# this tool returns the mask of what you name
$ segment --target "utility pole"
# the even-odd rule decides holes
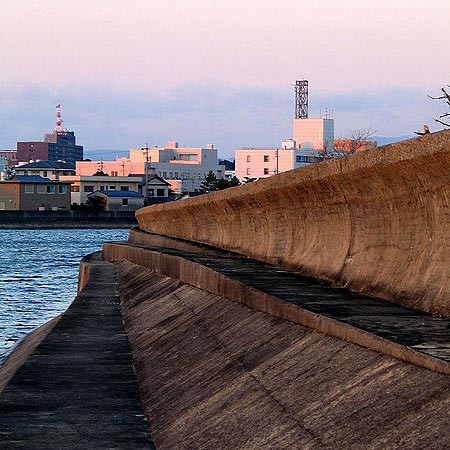
[[[276,169],[275,174],[278,174],[279,172],[279,149],[277,148],[275,152],[276,164]]]
[[[149,148],[148,147],[148,142],[147,144],[146,142],[145,147],[140,148],[144,151],[145,159],[145,189],[144,200],[144,204],[146,204],[148,199],[148,183],[149,179],[148,174],[148,167],[149,159],[148,152]]]

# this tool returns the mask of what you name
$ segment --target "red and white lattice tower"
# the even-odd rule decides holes
[[[62,131],[62,127],[61,110],[61,106],[59,102],[56,107],[56,126],[55,130],[58,132]]]

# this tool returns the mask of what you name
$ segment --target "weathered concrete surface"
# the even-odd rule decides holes
[[[131,344],[145,412],[149,420],[152,436],[158,449],[232,450],[237,449],[321,449],[442,449],[448,447],[448,417],[450,382],[447,376],[396,360],[378,353],[271,316],[164,276],[153,273],[146,268],[124,261],[119,263],[119,291],[125,325]]]
[[[0,367],[0,394],[6,385],[20,367],[33,352],[35,349],[53,328],[59,320],[60,316],[57,317],[47,322],[30,333],[13,351],[3,363]]]
[[[400,306],[386,301],[361,295],[344,288],[336,288],[329,284],[251,259],[227,255],[216,250],[214,254],[205,254],[208,249],[201,248],[198,253],[190,253],[173,248],[150,247],[132,243],[105,243],[103,254],[107,261],[126,260],[207,291],[244,304],[259,311],[303,325],[327,334],[442,373],[450,374],[450,349],[449,336],[450,320]]]
[[[140,228],[152,232],[210,244],[337,283],[357,291],[383,297],[410,307],[442,315],[449,315],[448,244],[450,217],[448,210],[450,161],[450,130],[449,130],[354,155],[345,159],[334,160],[278,175],[255,183],[179,202],[143,208],[136,213]]]
[[[138,384],[133,370],[129,342],[124,332],[116,287],[116,271],[114,265],[102,261],[97,254],[90,258],[89,280],[82,291],[52,330],[17,371],[0,395],[0,448],[6,450],[21,449],[25,450],[104,449],[154,449],[148,433],[148,425],[144,418],[139,399]]]

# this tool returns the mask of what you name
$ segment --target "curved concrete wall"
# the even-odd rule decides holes
[[[448,242],[449,217],[448,208],[450,161],[450,130],[426,136],[340,159],[288,172],[244,186],[169,204],[148,207],[136,212],[140,228],[147,231],[209,244],[237,252],[344,285],[358,291],[387,298],[408,306],[437,314],[448,315]]]

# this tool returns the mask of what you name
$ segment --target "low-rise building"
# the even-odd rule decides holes
[[[13,166],[17,165],[18,162],[17,157],[17,151],[15,150],[0,150],[0,158],[6,158],[8,167],[9,166]]]
[[[70,209],[70,183],[59,181],[51,181],[50,179],[39,176],[17,176],[12,179],[5,181],[0,181],[0,210],[55,210],[62,209],[66,210]]]
[[[317,151],[311,150],[296,149],[294,144],[294,148],[285,148],[283,145],[281,149],[271,148],[243,148],[235,151],[235,158],[236,176],[241,182],[247,178],[252,179],[266,178],[275,174],[298,168],[314,163],[319,162],[320,158]]]
[[[206,148],[179,147],[178,142],[168,142],[165,147],[150,147],[144,150],[140,149],[131,149],[128,158],[124,157],[118,158],[114,161],[101,161],[102,171],[112,176],[125,176],[133,174],[146,174],[146,162],[148,159],[148,169],[170,183],[174,192],[191,192],[198,191],[202,182],[207,174],[211,171],[220,179],[224,177],[225,166],[218,164],[218,151],[212,144],[208,144]],[[97,171],[100,164],[98,161],[78,161],[76,165],[76,175],[92,175]]]
[[[41,176],[49,179],[54,181],[59,180],[60,176],[66,176],[75,175],[75,169],[68,164],[64,162],[60,161],[37,161],[29,163],[17,165],[14,169],[16,175],[30,175]]]
[[[112,191],[139,192],[139,184],[142,183],[142,177],[134,177],[122,176],[118,177],[110,176],[95,176],[71,175],[69,176],[61,176],[59,180],[71,183],[71,201],[72,205],[77,205],[86,204],[88,199],[88,195],[96,191]]]
[[[88,198],[91,202],[95,202],[98,209],[109,211],[134,211],[144,206],[144,196],[138,192],[126,191],[110,191],[107,190],[103,191],[98,191],[88,194]]]

